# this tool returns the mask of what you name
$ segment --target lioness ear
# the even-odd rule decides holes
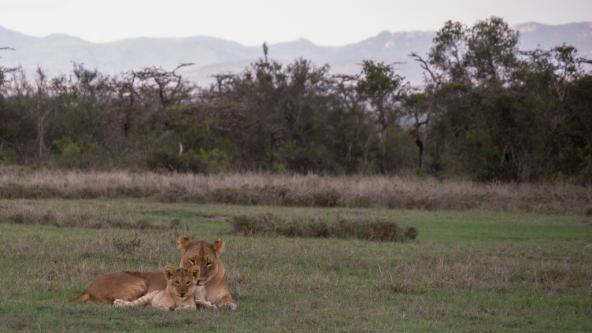
[[[177,242],[178,246],[178,248],[181,252],[183,255],[187,250],[191,242],[188,234],[184,233],[179,238]]]
[[[167,280],[170,280],[173,275],[175,271],[175,268],[169,265],[167,265],[164,270],[165,276]]]
[[[194,279],[197,279],[199,277],[200,273],[201,270],[199,266],[195,265],[190,268],[189,271],[192,275]]]
[[[220,239],[216,241],[215,241],[213,246],[216,253],[219,254],[223,252],[224,250],[224,241]]]

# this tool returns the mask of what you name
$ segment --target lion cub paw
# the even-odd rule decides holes
[[[226,303],[219,305],[220,310],[221,309],[226,308],[224,309],[236,310],[237,308],[237,304],[230,302],[232,303]]]
[[[126,307],[130,302],[120,299],[116,299],[113,301],[113,305],[116,307]]]
[[[217,306],[210,302],[205,300],[196,300],[196,305],[201,308],[206,309],[216,310],[217,308]]]
[[[175,310],[173,311],[196,311],[196,307],[184,306],[186,307],[181,306],[173,309]]]

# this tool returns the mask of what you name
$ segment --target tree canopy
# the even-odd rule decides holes
[[[397,73],[395,64],[364,60],[357,75],[332,74],[328,66],[316,66],[304,58],[285,65],[273,60],[273,50],[263,44],[263,57],[241,72],[216,75],[214,84],[199,88],[176,73],[185,63],[174,69],[151,67],[111,76],[74,63],[71,74],[50,78],[40,68],[31,80],[22,69],[0,67],[0,163],[42,164],[73,168],[139,168],[185,172],[257,171],[336,174],[416,172],[441,176],[465,176],[484,181],[519,181],[566,180],[587,184],[592,183],[592,77],[587,59],[582,59],[571,45],[561,45],[549,50],[519,50],[519,33],[500,18],[493,17],[468,26],[449,20],[437,33],[427,55],[409,55],[425,73],[423,86],[413,87]]]

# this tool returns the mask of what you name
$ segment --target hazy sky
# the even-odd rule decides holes
[[[262,41],[277,42],[305,38],[322,45],[339,45],[364,39],[384,30],[396,31],[407,30],[437,30],[447,19],[458,20],[470,24],[478,19],[494,15],[503,17],[512,24],[534,21],[552,24],[580,21],[592,21],[592,0],[366,0],[362,1],[332,0],[174,0],[0,0],[0,26],[35,36],[43,36],[53,33],[64,33],[99,42],[142,36],[155,37],[181,37],[195,35],[204,35],[234,40],[247,45],[259,45]]]

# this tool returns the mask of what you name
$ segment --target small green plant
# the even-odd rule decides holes
[[[53,142],[51,147],[52,151],[58,155],[58,162],[61,166],[68,167],[79,167],[81,163],[82,150],[82,146],[80,144],[73,141],[68,137],[63,137]]]
[[[197,152],[193,153],[197,165],[201,172],[206,173],[217,173],[225,171],[229,169],[230,165],[230,160],[225,152],[216,148],[209,150],[202,149],[200,148]]]
[[[136,236],[133,236],[135,237],[131,239],[125,238],[113,238],[112,242],[114,247],[120,252],[126,254],[132,254],[139,248],[141,244],[141,240]]]
[[[10,164],[15,163],[17,159],[17,155],[14,149],[4,146],[0,144],[0,164]]]

